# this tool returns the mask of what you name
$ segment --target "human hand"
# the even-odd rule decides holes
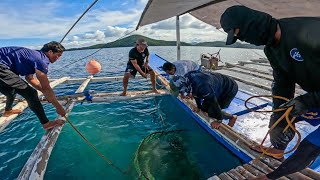
[[[211,127],[215,129],[218,129],[220,127],[221,123],[215,121],[211,123]]]
[[[196,113],[200,112],[200,109],[197,107],[193,107],[192,110],[194,112],[198,112]]]
[[[289,101],[279,106],[279,108],[286,108],[293,107],[292,112],[291,110],[290,115],[294,116],[298,116],[306,113],[307,111],[308,113],[308,108],[306,104],[305,104],[303,100],[303,96],[298,96],[298,97],[290,99]]]
[[[190,93],[186,96],[192,100],[194,99],[193,95],[191,94],[193,93]]]
[[[66,114],[66,112],[64,108],[60,105],[61,106],[56,107],[56,110],[57,114],[61,115],[63,118]]]
[[[143,78],[147,78],[147,74],[146,73],[142,73],[141,75]]]
[[[149,69],[149,67],[148,62],[145,62],[144,66],[148,71]]]

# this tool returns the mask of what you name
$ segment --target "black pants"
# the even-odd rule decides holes
[[[38,97],[37,92],[34,88],[30,87],[28,84],[12,71],[1,65],[0,66],[0,92],[4,95],[6,96],[6,105],[5,110],[11,110],[14,100],[16,93],[20,95],[24,98],[26,99],[30,108],[36,115],[39,119],[42,125],[48,122],[50,122],[49,121],[45,114],[44,110],[40,101]]]

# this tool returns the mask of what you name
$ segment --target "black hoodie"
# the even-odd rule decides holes
[[[289,99],[294,98],[295,87],[295,83],[299,84],[307,93],[301,96],[300,99],[309,108],[320,108],[320,38],[319,34],[320,30],[320,18],[314,17],[306,17],[286,18],[277,20],[268,14],[248,8],[244,6],[232,6],[225,11],[222,15],[220,21],[222,28],[227,32],[238,27],[240,31],[237,37],[240,40],[257,45],[265,45],[265,53],[273,69],[274,80],[272,86],[272,94],[285,97]],[[280,42],[275,42],[275,35],[277,24],[280,26],[281,32]],[[274,108],[278,108],[285,101],[277,99],[273,99]],[[277,116],[271,119],[271,124],[273,124],[273,119],[277,119],[279,112]],[[283,121],[283,126],[285,126],[287,122]]]

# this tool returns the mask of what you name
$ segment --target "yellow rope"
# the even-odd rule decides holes
[[[278,99],[281,99],[287,102],[290,100],[284,97],[268,95],[259,95],[257,96],[252,96],[245,101],[245,107],[252,112],[278,112],[286,110],[285,111],[285,112],[270,128],[263,139],[259,146],[262,153],[251,162],[253,163],[243,168],[245,169],[245,170],[241,172],[241,174],[245,172],[246,169],[248,171],[250,167],[254,164],[261,158],[265,155],[267,155],[275,157],[281,157],[285,154],[287,154],[293,152],[299,145],[301,141],[301,135],[299,131],[294,127],[292,123],[293,123],[296,117],[293,117],[290,121],[289,116],[290,112],[292,111],[293,107],[290,107],[286,109],[282,108],[282,109],[269,110],[271,111],[265,110],[261,111],[257,110],[253,110],[247,106],[248,101],[254,98],[265,97],[270,97]],[[271,147],[273,145],[271,145],[266,149],[263,148],[263,145],[268,135],[276,126],[276,125],[280,123],[281,119],[282,120],[284,119],[286,120],[288,124],[283,131],[284,133],[289,127],[291,128],[296,132],[298,136],[298,140],[294,147],[288,151],[283,153],[271,153],[267,152]]]
[[[290,107],[286,109],[282,108],[268,111],[266,110],[261,111],[257,110],[253,110],[247,106],[247,102],[252,99],[254,98],[263,97],[270,97],[278,99],[281,99],[285,101],[289,101],[290,100],[284,97],[278,96],[262,95],[258,95],[260,96],[253,96],[249,98],[245,101],[245,107],[249,110],[253,112],[277,112],[284,111],[285,109],[285,113],[271,126],[260,145],[260,150],[261,150],[263,155],[262,156],[265,154],[271,156],[275,156],[280,157],[286,154],[293,152],[299,145],[301,141],[301,136],[300,132],[296,129],[292,123],[293,123],[296,118],[296,117],[291,118],[293,119],[289,119],[289,115],[293,108],[294,107]],[[263,148],[263,144],[265,141],[268,135],[276,126],[276,125],[280,123],[280,121],[284,119],[284,117],[288,124],[283,131],[284,132],[290,127],[292,130],[296,132],[298,136],[298,140],[296,144],[293,148],[286,152],[282,153],[271,153],[267,152],[270,147],[266,150]]]

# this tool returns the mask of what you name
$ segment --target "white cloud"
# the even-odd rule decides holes
[[[41,2],[37,4],[32,1],[20,0],[24,2],[22,7],[21,3],[14,7],[7,7],[6,4],[9,0],[0,0],[0,20],[2,24],[0,31],[0,39],[15,38],[37,38],[50,39],[59,41],[90,4],[86,4],[77,10],[78,14],[64,15],[57,15],[57,10],[62,9],[71,9],[77,7],[73,4],[78,2],[74,2],[67,4],[62,4],[56,1]],[[122,9],[109,11],[104,8],[93,8],[82,18],[65,39],[63,43],[66,48],[75,47],[79,47],[110,42],[116,40],[132,31],[136,26],[147,0],[138,0],[134,6],[130,10]],[[221,40],[226,38],[225,34],[218,32],[215,28],[200,21],[188,14],[180,17],[181,41],[189,42],[200,41],[208,41]],[[175,29],[176,24],[175,17],[157,23],[142,27],[138,31],[133,33],[145,35],[151,38],[165,40],[176,40],[176,34]],[[120,5],[127,6],[130,1],[125,1]]]
[[[72,36],[71,39],[73,41],[78,41],[79,39],[79,37],[77,36]],[[65,39],[67,41],[70,39]]]
[[[104,32],[103,32],[99,30],[98,30],[94,33],[87,33],[84,35],[85,39],[92,39],[90,40],[94,39],[98,41],[100,41],[104,40],[105,37]]]
[[[216,28],[201,21],[188,14],[187,14],[180,17],[180,40],[184,42],[201,42],[208,41],[206,42],[215,41],[222,41],[226,39],[226,34],[216,29]],[[176,40],[176,19],[175,17],[160,22],[142,27],[139,31],[144,35],[148,36],[152,38],[166,40]]]

